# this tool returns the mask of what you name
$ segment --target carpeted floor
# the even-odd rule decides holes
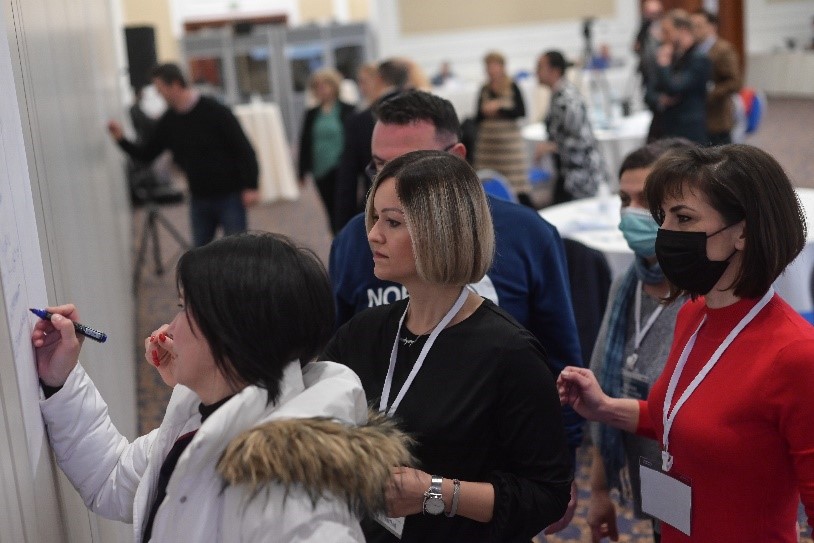
[[[786,170],[796,186],[814,188],[814,161],[811,157],[812,148],[810,130],[814,123],[814,101],[799,99],[775,99],[769,101],[766,115],[758,132],[751,137],[748,143],[761,147],[776,157]],[[250,211],[249,224],[251,229],[282,233],[311,248],[327,263],[331,237],[317,193],[312,186],[307,185],[298,201],[258,206]],[[153,264],[149,258],[143,269],[137,299],[137,337],[142,339],[162,324],[170,321],[178,310],[174,279],[174,264],[180,254],[179,248],[167,233],[159,228],[162,259],[167,270],[163,275],[155,275]],[[139,428],[144,434],[159,425],[169,396],[169,389],[165,387],[152,367],[144,361],[142,344],[140,339],[134,347],[134,362],[137,366],[138,384]],[[586,456],[582,451],[577,474],[580,496],[577,514],[571,526],[559,534],[547,538],[550,543],[570,543],[590,541],[590,533],[585,520],[588,496]],[[622,508],[620,512],[620,542],[652,542],[649,521],[636,521],[629,510]],[[189,239],[187,210],[185,204],[174,206],[164,206],[159,211]],[[134,236],[138,243],[145,214],[142,208],[134,211]],[[814,543],[808,534],[800,541]]]

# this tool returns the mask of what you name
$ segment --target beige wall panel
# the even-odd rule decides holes
[[[348,16],[350,21],[367,21],[370,17],[370,0],[347,0],[348,8]]]
[[[334,17],[332,0],[299,0],[299,8],[300,22],[304,24],[311,22],[318,22],[330,20]]]
[[[615,0],[571,0],[567,1],[511,0],[500,3],[466,0],[399,0],[399,10],[402,34],[429,33],[515,25],[521,25],[574,18],[612,16],[615,11]]]

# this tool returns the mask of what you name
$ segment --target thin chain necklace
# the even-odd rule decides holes
[[[431,330],[419,335],[412,339],[406,337],[400,336],[399,339],[400,343],[408,347],[410,347],[428,334]],[[410,333],[405,330],[405,333]]]

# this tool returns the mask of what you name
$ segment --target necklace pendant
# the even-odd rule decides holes
[[[627,357],[626,361],[626,365],[628,369],[630,369],[634,367],[638,359],[638,353],[634,352]]]
[[[414,339],[410,339],[402,337],[399,337],[399,341],[406,346],[411,346],[416,342],[418,338]]]

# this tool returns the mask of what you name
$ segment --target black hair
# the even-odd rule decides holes
[[[695,146],[693,142],[688,139],[681,137],[673,137],[654,141],[635,150],[628,154],[624,159],[620,167],[618,174],[620,178],[625,171],[629,170],[647,168],[653,165],[662,155],[671,150]]]
[[[321,351],[332,334],[334,323],[334,305],[329,281],[324,267],[319,259],[311,250],[299,247],[286,237],[268,233],[245,233],[219,239],[204,246],[191,249],[182,256],[177,265],[176,282],[179,293],[183,298],[187,318],[192,318],[211,349],[216,365],[229,383],[255,385],[267,390],[269,403],[278,399],[284,367],[297,358],[303,365],[313,360]]]
[[[673,150],[658,160],[645,185],[645,194],[651,213],[659,224],[663,223],[665,215],[661,207],[667,197],[680,197],[686,189],[704,197],[715,210],[723,216],[726,226],[745,221],[745,244],[740,270],[732,285],[734,295],[747,298],[761,297],[803,248],[806,240],[806,225],[803,211],[789,179],[778,162],[765,151],[748,145],[733,144],[707,148],[693,147]],[[672,293],[673,297],[682,294],[677,291]]]
[[[164,63],[156,66],[151,69],[150,74],[150,79],[160,79],[164,84],[171,85],[176,82],[182,87],[187,88],[187,81],[178,65],[173,63]]]
[[[375,113],[378,121],[384,124],[406,125],[422,121],[431,123],[435,128],[437,134],[448,133],[460,141],[461,135],[461,128],[459,119],[453,105],[447,100],[427,92],[418,90],[410,90],[402,93],[380,103],[376,106]]]
[[[378,64],[377,71],[379,76],[383,82],[398,89],[404,88],[408,81],[409,75],[409,70],[407,64],[397,59],[388,59]]]
[[[550,67],[554,69],[558,70],[561,75],[565,74],[566,69],[572,65],[571,63],[566,60],[564,56],[560,51],[556,50],[550,50],[542,54],[547,60]]]
[[[700,8],[693,13],[699,15],[705,18],[707,22],[713,25],[718,26],[719,22],[719,19],[717,15],[706,9]]]

